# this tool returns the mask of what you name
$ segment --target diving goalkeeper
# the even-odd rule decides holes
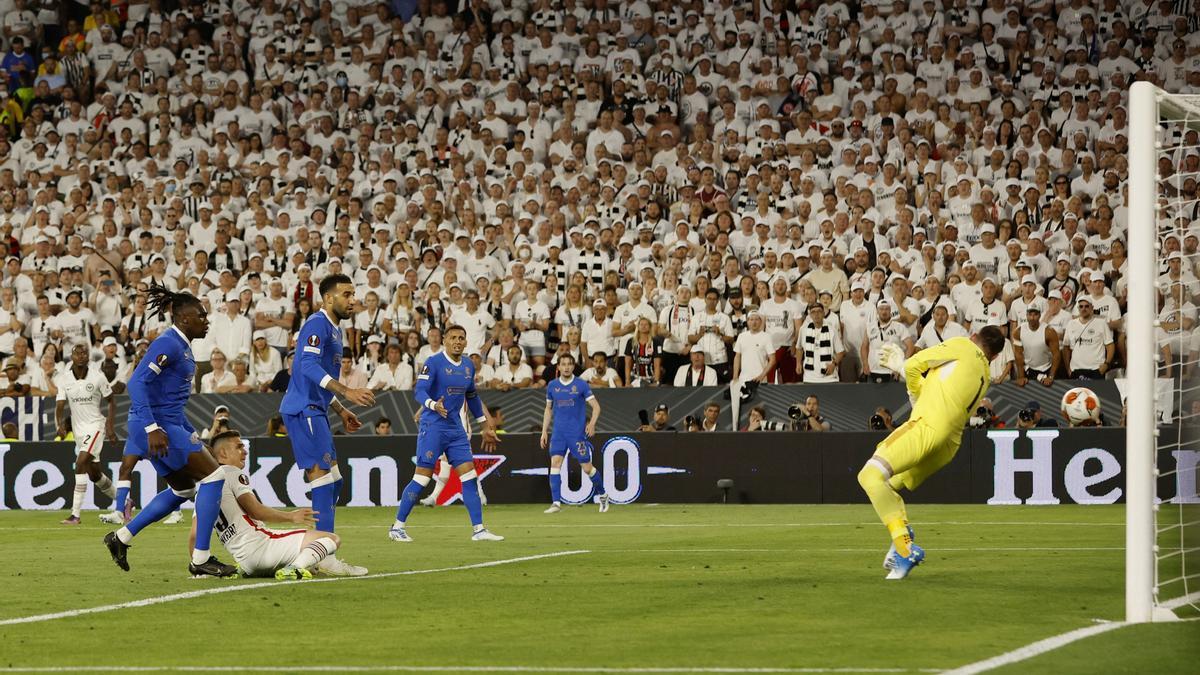
[[[893,544],[883,565],[890,571],[886,579],[902,579],[925,558],[923,549],[913,543],[913,532],[909,526],[904,503],[897,491],[901,487],[911,491],[953,459],[959,447],[963,428],[989,387],[989,362],[1004,349],[1005,338],[996,326],[988,326],[970,337],[956,337],[919,352],[905,360],[899,347],[887,343],[880,348],[879,363],[904,376],[913,408],[909,419],[875,447],[875,453],[858,474],[858,480],[890,534]]]

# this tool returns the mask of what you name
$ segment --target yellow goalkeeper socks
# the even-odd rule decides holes
[[[911,552],[912,539],[909,532],[908,526],[908,522],[904,517],[887,522],[886,525],[892,538],[894,544],[898,555],[904,557],[908,557]]]
[[[911,538],[908,533],[906,511],[902,498],[892,486],[884,470],[873,462],[869,462],[858,474],[859,483],[869,498],[881,521],[887,527],[899,554],[906,557],[911,553]]]

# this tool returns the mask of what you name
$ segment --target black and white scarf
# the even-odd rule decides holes
[[[817,376],[824,376],[834,357],[833,340],[830,324],[826,323],[818,327],[810,323],[802,327],[801,342],[803,353],[803,369],[805,373]]]

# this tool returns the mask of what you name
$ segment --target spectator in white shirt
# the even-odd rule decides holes
[[[224,353],[218,349],[214,349],[210,357],[211,371],[203,376],[200,381],[200,393],[208,394],[221,392],[236,385],[236,379],[231,371],[226,370],[227,359]]]
[[[386,359],[384,363],[377,366],[366,385],[366,387],[375,391],[398,391],[411,390],[413,386],[413,370],[409,363],[402,360],[402,350],[398,344],[388,344],[386,352]]]
[[[692,386],[716,386],[718,382],[716,370],[709,366],[705,365],[705,350],[698,345],[693,345],[690,356],[690,363],[679,368],[675,375],[673,384],[677,387]]]
[[[224,311],[212,316],[208,339],[229,358],[248,357],[250,351],[253,333],[253,328],[249,319],[241,314],[241,301],[238,294],[231,294],[226,300]]]
[[[593,351],[592,356],[592,366],[582,373],[581,378],[594,388],[599,387],[613,388],[623,386],[615,369],[608,367],[608,354],[602,351]]]
[[[533,378],[533,371],[529,365],[523,362],[523,353],[521,348],[517,346],[509,347],[508,356],[508,363],[495,369],[495,378],[492,382],[491,388],[503,391],[527,388],[531,386]]]

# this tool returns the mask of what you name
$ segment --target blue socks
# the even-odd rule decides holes
[[[113,508],[114,512],[123,512],[129,495],[131,482],[129,481],[118,480],[116,483],[117,488]]]
[[[602,474],[599,468],[593,465],[593,472],[589,477],[593,485],[593,494],[597,496],[605,495],[605,491]]]
[[[195,544],[196,557],[202,554],[207,561],[211,537],[220,509],[221,496],[224,486],[224,470],[219,468],[200,482],[195,500],[196,535]]]
[[[472,525],[478,528],[482,527],[482,505],[479,493],[477,475],[473,469],[460,477],[462,486],[462,498],[470,517]]]
[[[551,500],[553,503],[557,503],[561,502],[561,486],[562,480],[561,473],[557,470],[551,467],[549,479],[550,484]]]
[[[405,487],[401,496],[401,501],[397,511],[396,520],[398,526],[402,528],[412,510],[415,506],[419,498],[420,494],[430,481],[430,477],[418,475],[414,475],[409,484]]]
[[[127,530],[131,536],[138,534],[140,530],[162,519],[179,508],[188,499],[176,494],[169,488],[157,494],[123,529]],[[209,527],[210,533],[212,528],[211,523]]]
[[[334,478],[332,474],[326,474],[311,482],[311,500],[312,508],[316,513],[316,528],[323,531],[330,531],[334,521],[333,511],[337,496]]]

